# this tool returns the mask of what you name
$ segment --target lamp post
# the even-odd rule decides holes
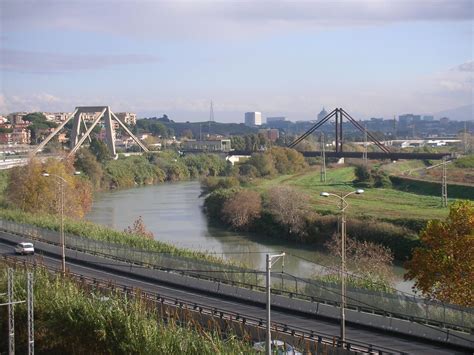
[[[266,345],[265,349],[266,351],[266,355],[271,355],[271,314],[270,310],[271,306],[271,268],[274,263],[277,262],[280,257],[284,257],[286,253],[282,252],[281,254],[273,255],[266,254],[266,285],[267,305],[266,309],[267,313],[266,336]],[[272,264],[273,258],[275,260]]]
[[[353,194],[361,194],[365,192],[361,188],[343,195],[339,195],[331,193],[325,192],[321,192],[320,196],[324,197],[328,197],[332,196],[338,198],[340,202],[339,206],[341,213],[341,313],[340,320],[341,318],[340,331],[340,337],[343,347],[345,340],[345,316],[346,294],[346,285],[345,281],[346,265],[346,219],[345,210],[349,205],[345,199],[349,196]]]
[[[44,171],[41,175],[45,177],[50,177],[50,176],[54,177],[58,180],[60,187],[60,200],[61,208],[60,215],[61,213],[60,232],[60,243],[61,247],[62,265],[62,272],[64,275],[66,271],[65,256],[65,247],[64,224],[64,183],[70,183],[62,177],[58,175],[45,172]],[[80,171],[76,171],[73,175],[80,175]]]

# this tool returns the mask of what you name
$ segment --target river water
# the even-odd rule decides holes
[[[123,230],[141,216],[148,230],[154,233],[155,239],[173,244],[179,247],[211,253],[221,257],[243,263],[253,269],[265,270],[265,253],[275,254],[285,250],[284,271],[302,277],[310,277],[322,269],[321,265],[330,265],[335,261],[333,257],[312,247],[305,245],[299,246],[284,240],[280,242],[257,236],[230,231],[220,227],[210,225],[202,210],[203,200],[200,196],[200,183],[195,181],[147,186],[98,194],[94,200],[91,212],[86,217],[89,221],[111,227],[118,230]],[[404,269],[400,267],[394,267],[394,272],[400,278],[396,283],[396,287],[405,292],[411,292],[411,283],[401,281]],[[280,262],[276,267],[277,271],[282,270]]]

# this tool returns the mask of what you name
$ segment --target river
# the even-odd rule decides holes
[[[153,232],[155,239],[173,244],[179,247],[211,253],[224,258],[241,262],[255,269],[265,270],[265,253],[275,254],[285,250],[284,271],[302,277],[310,277],[321,270],[321,265],[330,265],[335,260],[332,256],[306,245],[297,246],[286,241],[277,242],[269,239],[227,230],[223,228],[210,225],[202,210],[203,198],[200,198],[200,185],[197,181],[169,183],[96,194],[91,211],[86,217],[89,221],[111,227],[121,231],[132,224],[140,215],[149,231]],[[399,278],[396,283],[396,287],[405,292],[411,292],[411,283],[402,281],[403,268],[394,266],[394,272]],[[277,270],[282,269],[278,263]]]

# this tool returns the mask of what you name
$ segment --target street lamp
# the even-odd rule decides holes
[[[267,305],[266,309],[267,313],[266,336],[266,355],[271,355],[271,317],[270,313],[271,301],[271,268],[273,264],[277,262],[280,257],[284,257],[286,253],[282,252],[281,254],[273,255],[266,254],[266,287]],[[276,260],[272,263],[273,258]]]
[[[343,195],[339,195],[331,193],[325,192],[321,192],[320,196],[324,197],[328,197],[332,196],[336,197],[341,201],[339,206],[341,213],[341,314],[340,335],[342,346],[344,346],[345,338],[345,316],[346,294],[345,276],[346,270],[346,219],[345,210],[349,205],[345,199],[349,196],[353,194],[361,194],[365,192],[361,188]]]
[[[62,271],[64,275],[66,271],[65,256],[65,247],[64,224],[64,183],[70,183],[62,177],[58,175],[45,172],[41,174],[44,177],[50,177],[50,176],[54,177],[58,180],[60,187],[60,192],[61,212],[60,235],[60,243],[62,251],[61,256],[62,254]],[[80,175],[80,171],[75,171],[73,175]]]

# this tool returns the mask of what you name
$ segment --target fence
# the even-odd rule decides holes
[[[66,245],[68,249],[73,249],[134,263],[148,267],[160,269],[178,273],[193,277],[233,284],[239,286],[263,291],[265,286],[264,272],[231,265],[188,257],[177,256],[167,253],[162,253],[136,249],[123,245],[95,240],[75,235],[65,234]],[[346,299],[348,308],[450,328],[467,332],[472,334],[474,327],[474,309],[447,304],[410,295],[398,291],[391,293],[353,288],[348,286]],[[283,272],[272,272],[272,293],[340,306],[340,284],[303,278]],[[0,229],[58,245],[58,232],[41,228],[0,219]]]

